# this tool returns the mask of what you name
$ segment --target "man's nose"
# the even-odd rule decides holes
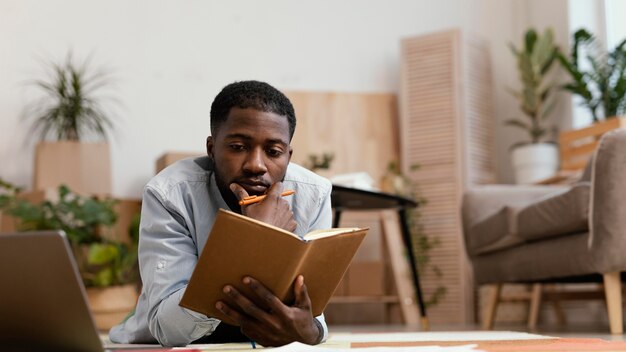
[[[259,148],[256,148],[251,150],[248,154],[243,166],[245,172],[255,174],[263,174],[267,172],[267,168],[265,162],[265,158],[264,151]]]

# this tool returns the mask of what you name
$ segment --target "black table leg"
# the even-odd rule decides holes
[[[333,228],[338,228],[341,216],[341,210],[339,210],[335,209],[334,212],[333,224]]]
[[[415,255],[413,251],[413,246],[412,239],[410,233],[406,216],[406,210],[400,209],[398,212],[401,226],[402,230],[402,236],[408,253],[411,266],[411,270],[415,288],[416,290],[417,298],[420,311],[422,327],[426,330],[428,330],[428,320],[425,306],[422,293],[417,266]]]

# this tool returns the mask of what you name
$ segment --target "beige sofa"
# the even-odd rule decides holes
[[[611,333],[622,333],[621,272],[626,272],[626,130],[618,129],[604,135],[594,156],[581,180],[570,186],[494,185],[475,188],[464,195],[462,210],[465,246],[473,268],[476,285],[489,284],[583,281],[598,279],[604,282]]]

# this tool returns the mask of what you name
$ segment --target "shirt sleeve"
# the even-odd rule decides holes
[[[332,216],[331,197],[331,193],[332,187],[329,181],[327,181],[321,185],[322,190],[319,195],[317,202],[318,206],[316,215],[311,217],[312,219],[311,223],[310,223],[306,233],[316,230],[324,229],[328,229],[332,227]]]
[[[197,261],[198,255],[194,241],[187,227],[185,219],[174,205],[155,189],[146,186],[143,199],[140,242],[139,247],[139,264],[147,302],[147,311],[148,327],[151,333],[162,346],[183,346],[213,331],[220,321],[178,306]]]
[[[332,186],[329,181],[328,183],[323,185],[325,186],[323,193],[322,191],[321,193],[318,204],[320,204],[317,215],[313,217],[312,221],[307,232],[309,232],[320,229],[328,229],[332,227],[332,218],[331,195]],[[321,341],[322,342],[326,341],[328,334],[328,327],[325,321],[323,312],[321,315],[315,318],[320,322],[323,329],[323,337]]]

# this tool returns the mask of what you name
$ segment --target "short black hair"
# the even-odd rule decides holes
[[[225,86],[215,98],[212,104],[210,113],[211,133],[213,136],[218,131],[222,123],[225,122],[231,108],[238,107],[243,109],[250,108],[265,112],[271,112],[287,118],[289,126],[289,135],[290,141],[295,131],[296,119],[294,109],[289,99],[281,92],[267,83],[253,80],[235,82]]]

